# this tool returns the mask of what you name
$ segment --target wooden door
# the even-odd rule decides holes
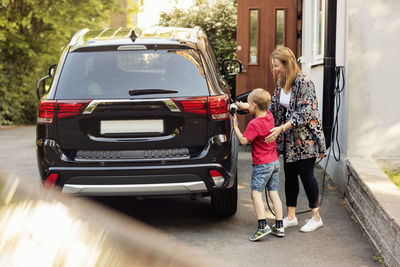
[[[255,88],[263,88],[267,90],[272,94],[275,86],[271,72],[270,59],[271,54],[278,46],[287,46],[297,55],[297,42],[298,30],[300,37],[300,32],[297,25],[302,25],[300,20],[298,24],[298,18],[297,3],[300,0],[238,0],[237,44],[237,58],[242,62],[244,71],[237,76],[236,85],[236,95],[249,91]],[[240,125],[242,129],[252,117],[249,116],[239,116]]]

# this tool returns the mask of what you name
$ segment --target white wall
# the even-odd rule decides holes
[[[332,153],[332,148],[330,151],[329,164],[327,165],[326,164],[328,158],[326,158],[319,163],[323,167],[327,166],[327,171],[330,176],[338,187],[339,191],[343,192],[344,185],[347,178],[344,160],[345,160],[347,152],[347,119],[348,107],[347,103],[348,85],[348,77],[347,73],[348,67],[347,55],[348,37],[347,0],[337,0],[337,23],[336,46],[336,66],[345,66],[345,87],[340,100],[341,102],[338,117],[339,122],[338,141],[340,148],[340,153],[335,141],[331,144],[335,146],[335,156],[340,160],[336,161]],[[311,14],[312,0],[303,0],[303,33],[302,37],[303,41],[303,60],[302,68],[314,82],[319,103],[319,108],[322,117],[323,103],[323,65],[312,65],[312,46],[311,42],[312,26],[312,16]]]
[[[400,73],[398,65],[400,61],[400,18],[399,14],[400,6],[400,0],[351,0],[348,4],[349,27],[348,52],[349,65],[348,70],[348,107],[347,118],[348,122],[347,133],[347,141],[348,145],[347,156],[352,157],[363,157],[367,156],[378,157],[400,157],[400,87],[399,83]]]
[[[351,157],[400,158],[400,84],[398,80],[400,76],[400,68],[396,65],[400,64],[400,18],[399,14],[400,6],[400,1],[396,0],[337,0],[336,65],[345,66],[345,79],[346,85],[341,97],[341,109],[338,116],[339,120],[339,133],[338,137],[341,148],[340,161],[335,161],[331,153],[328,168],[328,173],[333,179],[341,192],[347,180],[344,158]],[[322,98],[323,73],[321,69],[309,66],[307,62],[311,47],[308,40],[311,32],[311,21],[309,14],[312,0],[303,0],[303,51],[304,59],[303,68],[312,78],[316,85],[317,95]],[[320,165],[325,166],[326,159]]]

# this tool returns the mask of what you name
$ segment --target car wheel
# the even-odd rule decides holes
[[[235,178],[235,182],[231,189],[230,188],[213,192],[211,196],[211,208],[214,215],[220,217],[227,217],[231,216],[235,214],[237,210],[237,178]]]

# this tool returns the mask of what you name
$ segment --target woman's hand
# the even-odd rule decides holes
[[[283,132],[283,126],[278,126],[280,127],[275,127],[270,130],[271,134],[269,135],[265,138],[265,142],[269,143],[273,142],[277,138],[279,134]]]

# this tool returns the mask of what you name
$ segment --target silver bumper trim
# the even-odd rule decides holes
[[[82,114],[91,114],[94,110],[100,104],[123,103],[131,103],[136,102],[134,103],[141,102],[163,102],[171,112],[181,112],[179,108],[176,105],[171,99],[167,99],[161,98],[163,99],[112,99],[108,100],[104,99],[100,100],[92,100],[89,104],[85,109]]]
[[[147,195],[160,195],[177,194],[196,193],[207,192],[207,188],[203,181],[197,182],[175,183],[151,184],[138,184],[133,185],[129,184],[117,185],[84,185],[66,184],[63,186],[62,193],[66,194],[79,195]]]

